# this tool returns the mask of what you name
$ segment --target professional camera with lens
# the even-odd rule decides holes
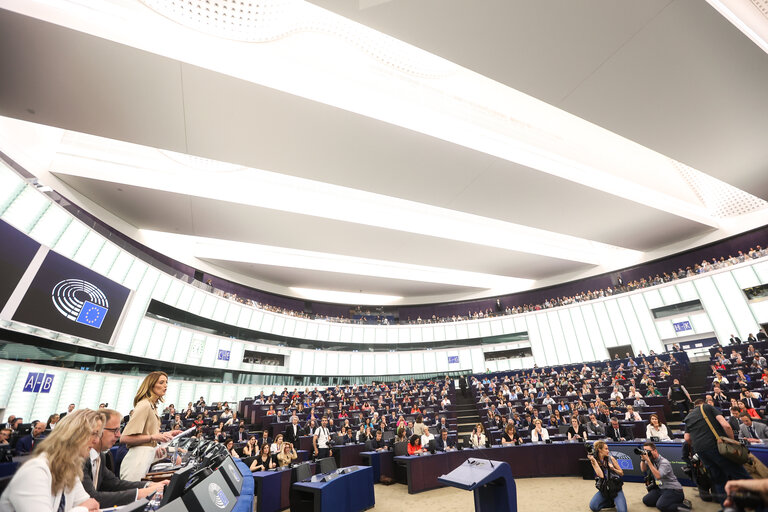
[[[753,510],[757,509],[762,510],[766,505],[761,495],[758,493],[747,491],[735,493],[728,495],[732,503],[731,507],[723,508],[724,512],[743,512],[747,510]]]
[[[588,455],[594,455],[594,447],[592,443],[588,443],[588,442],[584,444],[585,449]]]
[[[647,455],[648,451],[642,448],[638,447],[637,447],[633,449],[634,453],[640,456]]]

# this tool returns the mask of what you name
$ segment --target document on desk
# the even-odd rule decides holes
[[[122,512],[143,511],[146,507],[149,501],[146,497],[131,503],[127,505],[100,509],[100,512]]]

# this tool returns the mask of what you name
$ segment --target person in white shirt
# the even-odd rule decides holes
[[[657,437],[661,441],[671,441],[667,427],[663,424],[661,424],[659,419],[656,414],[652,414],[646,429],[646,439],[650,439],[653,437]]]
[[[425,425],[422,436],[421,437],[421,443],[422,447],[427,448],[430,440],[434,440],[435,439],[434,435],[429,432],[429,427]]]
[[[316,428],[313,434],[313,453],[316,459],[318,459],[333,456],[333,452],[329,445],[330,437],[330,432],[328,428],[328,421],[327,417],[323,416],[320,427]]]
[[[283,451],[283,434],[276,434],[274,442],[270,445],[270,453],[273,455],[277,455]]]
[[[531,432],[531,441],[535,443],[536,442],[543,442],[549,440],[549,435],[547,429],[542,426],[542,421],[538,419],[534,421],[534,428]]]
[[[634,410],[633,406],[627,404],[625,416],[625,421],[642,421],[640,414],[636,411]]]
[[[0,498],[0,509],[4,512],[96,512],[100,509],[99,503],[88,495],[81,483],[84,461],[89,456],[92,438],[101,436],[103,416],[96,411],[83,409],[68,414],[44,441],[36,446],[32,457],[20,467]]]
[[[474,448],[484,448],[486,445],[486,438],[482,424],[478,423],[470,436],[470,445]]]

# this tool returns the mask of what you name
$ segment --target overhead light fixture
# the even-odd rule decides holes
[[[719,13],[727,19],[765,52],[768,53],[768,0],[708,0],[709,4],[713,6]]]

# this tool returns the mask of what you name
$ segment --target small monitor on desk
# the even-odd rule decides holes
[[[318,461],[318,473],[329,473],[334,471],[338,468],[335,459],[332,457],[326,457]]]
[[[194,467],[193,465],[189,465],[178,470],[174,473],[164,491],[160,507],[179,497],[183,494],[184,491],[189,478],[193,471]]]
[[[298,464],[294,469],[295,473],[294,472],[295,481],[303,481],[308,479],[312,476],[311,473],[311,467],[309,463]]]

